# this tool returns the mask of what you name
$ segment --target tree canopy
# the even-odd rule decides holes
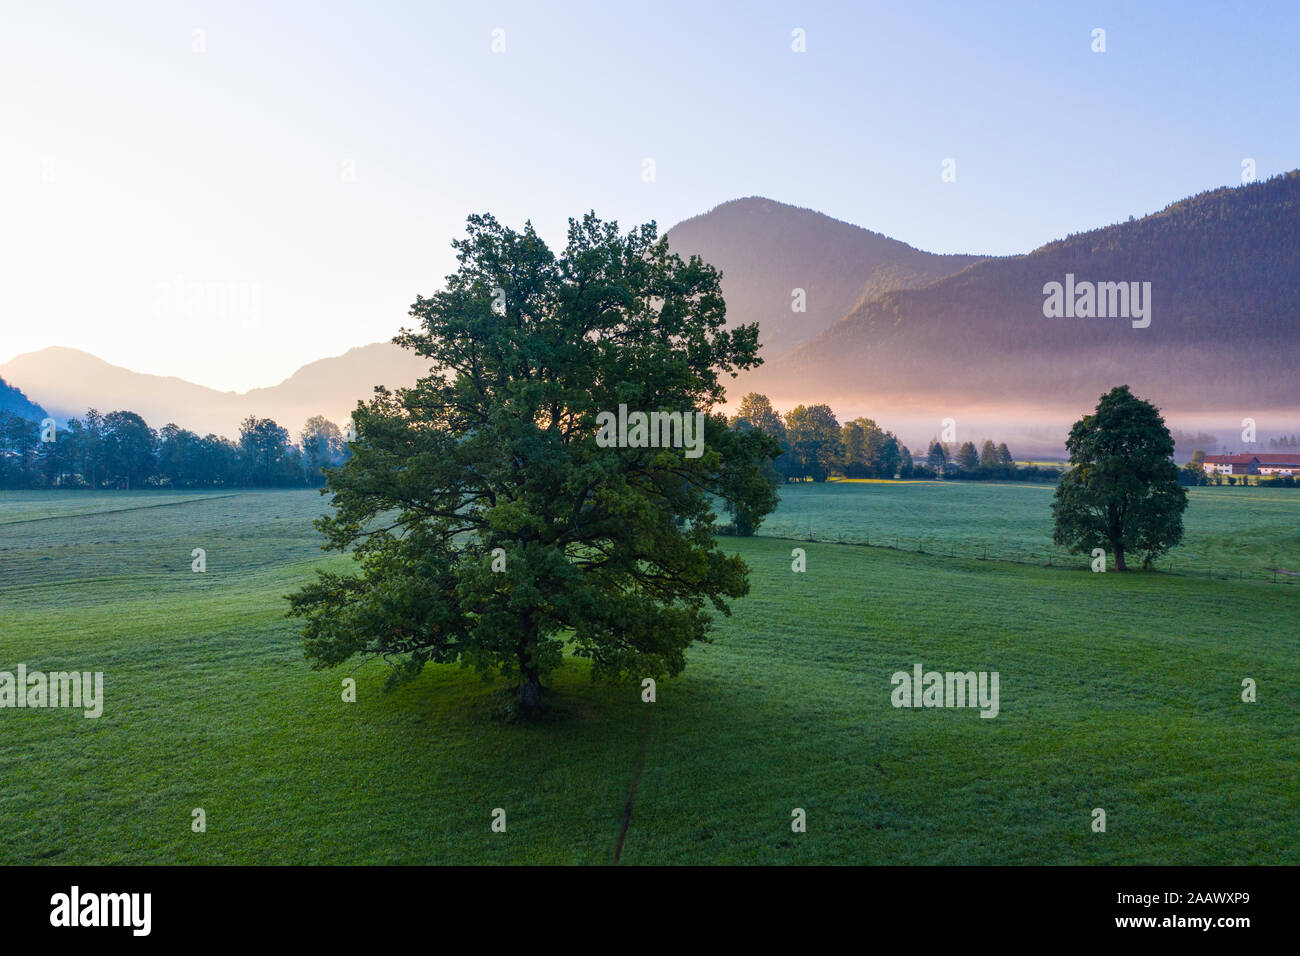
[[[788,450],[781,462],[790,474],[810,478],[815,482],[825,482],[830,475],[832,467],[842,458],[843,448],[840,436],[840,426],[831,408],[823,403],[810,406],[800,405],[788,412],[785,419]]]
[[[417,675],[427,662],[459,662],[518,678],[517,711],[530,717],[544,710],[542,682],[560,661],[563,648],[591,660],[593,676],[642,678],[679,673],[689,644],[709,639],[713,610],[729,614],[728,600],[747,593],[747,566],[715,541],[715,508],[725,506],[754,526],[775,506],[775,493],[761,466],[778,452],[775,440],[759,429],[733,429],[712,410],[724,400],[722,375],[759,364],[756,325],[727,326],[718,273],[695,256],[686,261],[671,253],[653,223],[622,233],[591,214],[570,223],[567,246],[557,257],[528,225],[516,232],[489,215],[470,216],[466,237],[453,243],[460,265],[441,292],[417,299],[410,313],[419,323],[394,340],[429,360],[431,372],[410,389],[382,390],[355,411],[352,458],[326,476],[335,511],[316,522],[331,548],[355,553],[356,573],[319,572],[318,580],[290,596],[290,614],[302,617],[306,653],[315,667],[333,666],[357,654],[394,658],[393,681]],[[621,410],[701,416],[705,441],[701,456],[663,441],[645,448],[631,438],[612,446],[598,440],[597,417]]]
[[[1107,548],[1118,570],[1127,570],[1126,555],[1130,552],[1142,553],[1144,567],[1181,540],[1183,530],[1182,515],[1187,505],[1186,491],[1179,485],[1177,467],[1173,461],[1174,441],[1157,407],[1133,395],[1126,384],[1102,396],[1094,412],[1075,422],[1066,443],[1072,467],[1059,482],[1053,503],[1054,541],[1077,551]]]

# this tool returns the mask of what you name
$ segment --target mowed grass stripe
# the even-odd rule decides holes
[[[55,518],[37,524],[0,527],[0,596],[7,587],[37,582],[67,583],[136,574],[175,576],[191,574],[192,551],[197,547],[206,551],[207,574],[274,567],[290,561],[320,557],[322,538],[310,524],[323,508],[319,493],[308,491],[261,491],[236,494],[212,493],[173,503],[176,507],[146,504],[157,499],[150,493],[141,493],[143,510],[117,508]],[[8,495],[0,493],[0,517],[9,509]]]

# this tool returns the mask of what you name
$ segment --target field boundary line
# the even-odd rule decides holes
[[[80,512],[72,514],[54,515],[49,515],[33,518],[18,519],[9,521],[0,521],[0,528],[18,524],[54,520],[67,520],[75,518],[124,513],[142,510],[150,510],[155,508],[174,507],[212,500],[222,500],[228,498],[238,497],[242,493],[236,493],[189,498],[183,501],[172,501],[155,504],[141,505],[97,511]]]
[[[973,547],[977,550],[957,552],[957,542],[933,538],[886,534],[879,542],[824,538],[817,538],[810,532],[798,537],[787,534],[753,534],[750,538],[801,543],[812,543],[882,550],[954,560],[1015,564],[1019,566],[1071,571],[1089,570],[1090,561],[1088,556],[1047,549],[1009,548],[1002,542],[990,548],[987,543],[963,544],[966,549]],[[1202,566],[1185,563],[1178,567],[1178,559],[1166,556],[1161,559],[1166,564],[1144,569],[1137,565],[1131,566],[1130,571],[1189,579],[1198,577],[1243,583],[1268,583],[1290,586],[1300,583],[1288,581],[1288,577],[1300,577],[1300,573],[1272,567],[1251,568]],[[1035,555],[1046,557],[1046,561],[1034,559]]]

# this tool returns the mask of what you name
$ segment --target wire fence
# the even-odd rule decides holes
[[[935,536],[909,536],[893,534],[850,536],[816,536],[811,528],[806,533],[759,535],[784,540],[868,547],[949,557],[1078,570],[1091,570],[1092,556],[1053,547],[1032,547],[1014,542],[957,540]],[[1184,559],[1175,554],[1160,557],[1145,570],[1182,576],[1295,585],[1300,584],[1300,570],[1266,566],[1213,565]],[[1142,569],[1141,556],[1133,556],[1127,562],[1130,570]],[[1106,571],[1115,571],[1113,556],[1108,552],[1106,558]]]

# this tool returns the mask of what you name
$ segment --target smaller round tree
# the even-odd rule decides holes
[[[1155,558],[1179,543],[1183,534],[1182,515],[1187,505],[1186,493],[1179,484],[1172,437],[1156,406],[1133,395],[1126,384],[1102,396],[1095,411],[1075,423],[1066,442],[1072,467],[1060,480],[1053,503],[1054,541],[1074,551],[1090,552],[1101,547],[1112,553],[1117,571],[1127,570],[1126,553],[1141,553],[1144,568],[1150,567]]]

